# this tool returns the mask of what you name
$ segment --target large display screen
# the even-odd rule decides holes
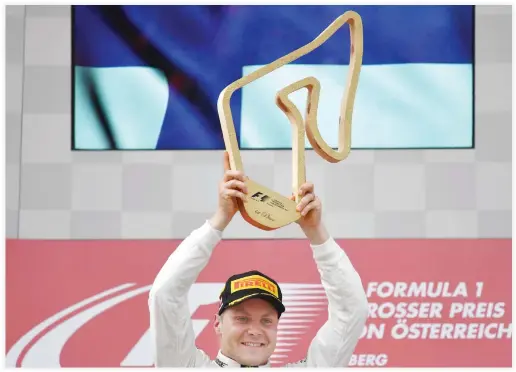
[[[201,150],[225,148],[217,108],[217,97],[226,86],[246,75],[311,42],[339,16],[350,9],[362,16],[364,45],[363,60],[353,112],[351,144],[353,149],[416,148],[471,148],[474,144],[474,6],[189,6],[73,6],[73,139],[73,148],[77,150]],[[346,85],[350,52],[350,27],[344,26],[318,49],[238,90],[231,98],[231,109],[240,149],[290,149],[292,145],[292,126],[275,102],[276,93],[286,86],[308,76],[317,78],[321,85],[317,120],[322,137],[332,147],[337,148],[341,99]],[[290,96],[301,112],[305,110],[307,91],[301,89]],[[306,148],[312,147],[306,139]]]

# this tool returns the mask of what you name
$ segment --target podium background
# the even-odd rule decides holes
[[[96,239],[182,238],[211,214],[216,205],[216,184],[221,174],[222,153],[209,151],[131,152],[71,152],[71,35],[70,8],[66,6],[10,6],[6,8],[7,32],[7,103],[7,237],[14,238]],[[476,6],[475,85],[476,106],[475,119],[476,148],[471,150],[377,151],[359,150],[352,152],[348,160],[337,164],[326,163],[311,151],[307,151],[307,178],[315,183],[317,192],[324,202],[327,223],[334,236],[370,238],[395,237],[511,237],[511,8],[507,6]],[[242,156],[248,173],[259,182],[286,194],[290,193],[291,152],[287,151],[245,151]],[[268,234],[246,225],[239,216],[226,232],[229,238],[301,237],[297,229],[288,227]]]
[[[100,261],[117,266],[117,259],[102,257],[102,240],[123,240],[119,249],[129,249],[132,239],[177,239],[172,246],[202,224],[216,209],[216,185],[222,174],[222,152],[194,151],[71,152],[71,61],[70,6],[6,6],[6,70],[6,233],[8,239],[30,239],[26,246],[43,254],[32,257],[14,240],[7,240],[7,304],[14,306],[7,309],[8,347],[32,327],[63,308],[121,282],[107,280],[94,288],[82,288],[94,274]],[[307,152],[307,178],[316,184],[316,192],[323,201],[326,224],[334,238],[397,239],[445,238],[449,239],[512,238],[511,153],[512,148],[511,41],[511,6],[476,6],[475,150],[354,150],[347,161],[330,165],[311,151]],[[291,151],[245,151],[243,158],[248,174],[258,181],[286,194],[290,192]],[[295,224],[271,233],[252,228],[238,215],[225,233],[226,239],[248,239],[265,247],[269,238],[295,239],[303,237]],[[136,255],[147,274],[140,284],[148,284],[168,251],[156,251],[150,243]],[[484,270],[463,280],[484,280],[512,258],[510,250],[500,251],[493,247],[493,256],[483,256]],[[68,255],[78,250],[79,239],[93,244],[89,261],[72,264]],[[465,252],[451,258],[441,251],[441,260],[453,259],[459,274],[464,268],[469,255]],[[509,281],[504,288],[492,294],[493,300],[511,302]],[[144,300],[133,315],[146,323]],[[437,270],[429,274],[433,280],[447,280],[447,273]],[[66,286],[68,292],[58,298],[50,294],[60,292],[52,283]],[[70,272],[55,268],[58,263],[77,269]],[[152,250],[152,265],[145,261],[145,250]],[[413,261],[425,268],[424,255]],[[75,364],[88,365],[87,359],[74,359]],[[9,298],[17,298],[23,293],[24,301],[14,303]],[[136,266],[129,266],[134,274],[141,270]],[[40,275],[33,275],[35,266],[41,269]],[[503,321],[511,323],[509,311]],[[242,241],[242,250],[252,246]],[[53,271],[57,278],[45,278]],[[395,256],[389,265],[396,265]]]

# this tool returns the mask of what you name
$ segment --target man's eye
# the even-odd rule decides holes
[[[237,321],[244,322],[245,322],[249,319],[246,317],[239,317],[238,316]]]
[[[263,322],[266,324],[271,324],[272,322],[272,320],[268,319],[263,319]]]

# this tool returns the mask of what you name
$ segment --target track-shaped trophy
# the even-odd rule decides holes
[[[329,162],[335,163],[346,159],[350,152],[352,117],[355,96],[362,63],[363,49],[363,27],[360,15],[353,11],[348,11],[340,16],[310,43],[239,79],[227,86],[220,94],[218,100],[218,111],[226,149],[229,155],[231,170],[244,171],[230,106],[230,100],[233,93],[244,86],[313,51],[325,42],[344,25],[349,24],[351,41],[349,69],[347,82],[341,102],[338,139],[338,150],[332,149],[324,140],[319,131],[317,121],[317,113],[320,90],[320,83],[315,77],[308,77],[289,85],[278,92],[276,96],[276,104],[285,114],[292,125],[292,152],[293,156],[292,191],[295,196],[294,200],[254,181],[247,175],[245,183],[248,189],[247,202],[238,200],[239,211],[244,219],[253,226],[266,231],[278,229],[298,220],[302,215],[295,210],[299,200],[298,189],[306,181],[305,158],[305,133],[315,152]],[[300,112],[288,96],[303,88],[308,88],[308,97],[304,121]]]

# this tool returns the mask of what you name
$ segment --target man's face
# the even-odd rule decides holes
[[[246,365],[255,366],[265,364],[275,349],[277,336],[278,322],[278,313],[270,303],[264,300],[255,298],[246,300],[239,304],[225,310],[221,317],[216,317],[214,326],[221,343],[221,352],[226,356],[241,364]]]

